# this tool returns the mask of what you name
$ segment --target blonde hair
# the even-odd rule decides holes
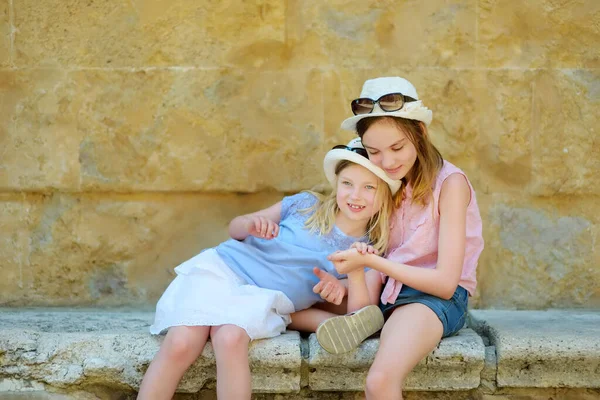
[[[412,202],[424,206],[428,205],[433,198],[433,192],[434,186],[437,176],[443,165],[443,159],[441,154],[429,139],[425,125],[420,121],[396,117],[385,116],[381,117],[369,117],[358,121],[356,129],[359,136],[362,139],[365,133],[372,125],[381,120],[386,121],[394,125],[407,136],[407,137],[416,148],[417,158],[410,172],[409,180],[413,188]],[[395,204],[397,207],[404,196],[404,190],[398,192],[395,198]]]
[[[366,234],[374,248],[382,255],[384,254],[387,249],[389,241],[390,219],[394,206],[392,195],[389,187],[382,179],[378,178],[378,183],[375,195],[375,204],[381,204],[379,211],[370,218],[367,224]],[[307,213],[314,211],[305,223],[305,227],[311,231],[324,235],[328,234],[334,227],[337,214],[340,211],[337,202],[337,183],[328,195],[307,191],[314,195],[319,200],[317,204],[307,209],[299,211]],[[346,168],[352,165],[359,165],[347,160],[342,160],[337,165],[335,170],[336,180],[340,173]]]

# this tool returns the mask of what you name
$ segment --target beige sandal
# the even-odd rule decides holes
[[[351,314],[337,317],[333,317],[321,323],[318,327],[316,333],[316,338],[323,349],[332,354],[339,354],[351,351],[357,347],[367,338],[381,329],[384,323],[384,318],[382,313],[378,306],[374,305],[369,305]]]

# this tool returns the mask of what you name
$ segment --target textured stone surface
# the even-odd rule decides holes
[[[534,130],[532,138],[534,144],[533,151],[533,172],[534,184],[532,190],[535,195],[550,196],[568,194],[587,194],[600,195],[600,127],[600,117],[597,110],[600,105],[600,70],[543,71],[537,73],[533,81],[534,88],[533,105]]]
[[[514,203],[508,195],[493,196],[493,204],[484,212],[488,222],[486,229],[486,250],[480,263],[478,278],[481,297],[480,307],[529,308],[568,307],[599,308],[600,304],[600,252],[595,244],[598,240],[600,223],[596,209],[597,200],[592,199],[563,204],[561,199],[530,204]]]
[[[133,311],[110,311],[88,310],[69,311],[45,310],[13,311],[4,309],[0,314],[0,349],[3,353],[0,371],[5,376],[18,376],[20,380],[27,379],[34,388],[43,385],[61,388],[95,386],[102,386],[120,390],[137,389],[146,369],[159,347],[163,337],[152,336],[146,331],[153,318],[153,313]],[[300,390],[300,338],[297,332],[290,332],[272,339],[252,342],[249,355],[252,372],[253,390],[257,392],[291,392]],[[209,342],[197,361],[188,369],[177,389],[181,392],[196,392],[216,378],[214,353]]]
[[[600,26],[596,23],[600,17],[600,4],[594,0],[578,0],[574,1],[564,0],[536,0],[520,3],[513,1],[478,0],[478,30],[477,35],[478,39],[477,60],[478,66],[486,67],[561,68],[598,68],[600,64],[600,56],[597,50],[597,45],[600,40]]]
[[[463,390],[477,388],[480,383],[480,374],[484,366],[485,348],[481,338],[472,330],[465,328],[456,336],[444,339],[432,353],[419,363],[408,377],[405,386],[405,390]],[[357,391],[364,388],[364,383],[368,370],[374,359],[379,343],[377,339],[370,339],[366,341],[355,351],[339,355],[332,355],[323,350],[316,340],[316,336],[312,334],[309,338],[309,358],[307,362],[310,369],[309,380],[309,388],[316,391],[338,390]]]
[[[551,310],[544,312],[526,311],[473,310],[470,313],[471,326],[483,335],[487,336],[496,349],[497,363],[497,386],[502,387],[565,387],[600,388],[598,373],[600,369],[600,312],[586,311]]]
[[[38,66],[59,65],[95,67],[167,66],[171,65],[186,66],[219,67],[233,63],[228,60],[254,46],[282,41],[285,35],[284,14],[284,3],[267,0],[247,2],[233,0],[214,2],[192,2],[180,0],[166,2],[158,0],[150,1],[137,0],[126,2],[92,2],[76,0],[70,2],[26,0],[14,1],[15,15],[15,24],[19,32],[15,41],[17,51],[16,64],[20,66]]]
[[[456,141],[456,148],[459,153],[470,151],[462,148],[472,148],[474,153],[472,158],[459,160],[459,166],[476,164],[469,171],[469,177],[475,182],[478,193],[518,190],[532,181],[532,82],[535,73],[527,70],[487,70],[475,73],[473,85],[475,92],[473,96],[476,103],[462,119],[469,119],[468,115],[473,115],[477,121],[476,130],[478,136]]]
[[[332,145],[349,141],[353,133],[340,131],[340,122],[350,115],[348,104],[358,94],[365,79],[383,75],[408,76],[435,115],[428,134],[446,158],[464,170],[475,187],[483,219],[486,245],[478,267],[479,289],[469,303],[477,307],[600,307],[598,231],[600,148],[598,141],[599,2],[592,0],[535,0],[531,2],[478,0],[388,1],[225,1],[207,4],[183,0],[111,2],[103,1],[9,0],[0,2],[0,197],[11,203],[0,212],[0,266],[7,279],[0,282],[0,304],[151,304],[172,277],[168,272],[178,261],[217,241],[207,234],[181,240],[166,227],[149,236],[127,221],[122,249],[104,238],[110,229],[123,227],[123,219],[92,210],[86,204],[100,191],[104,202],[123,202],[120,192],[139,201],[153,203],[157,192],[170,192],[171,209],[187,193],[294,192],[325,183],[321,167],[323,155]],[[249,210],[233,199],[201,222],[205,232],[222,232],[228,218]],[[202,214],[184,201],[185,214],[199,226]],[[142,211],[140,226],[157,223]],[[82,245],[70,234],[73,227],[87,242]],[[560,237],[545,230],[558,229]]]
[[[213,246],[226,239],[228,222],[236,215],[255,211],[279,201],[282,196],[276,193],[246,196],[189,194],[167,195],[160,194],[132,195],[57,195],[0,196],[0,247],[3,278],[0,282],[0,304],[21,305],[58,305],[91,304],[114,305],[139,304],[153,305],[174,275],[173,268],[207,247]]]
[[[11,36],[10,13],[10,3],[7,1],[3,1],[5,2],[0,3],[0,67],[6,66],[10,65],[11,59]]]
[[[394,68],[410,66],[444,66],[467,67],[475,65],[476,2],[467,0],[436,1],[421,2],[413,0],[403,2],[387,1],[350,2],[339,0],[325,2],[296,0],[288,2],[287,16],[289,14],[288,40],[294,43],[311,44],[310,52],[297,48],[295,56],[312,62],[307,65],[320,65],[355,68]]]
[[[77,126],[76,107],[73,101],[73,84],[67,72],[56,70],[37,70],[31,71],[5,70],[0,72],[0,86],[2,93],[0,104],[0,190],[41,190],[50,187],[54,189],[73,191],[79,189],[79,145],[83,137]]]
[[[191,190],[248,192],[274,188],[285,191],[300,190],[325,181],[321,168],[323,154],[333,143],[325,137],[323,131],[321,75],[317,72],[298,72],[258,74],[242,74],[234,70],[188,71],[77,71],[69,73],[53,72],[0,72],[0,77],[9,90],[8,102],[3,103],[0,142],[5,154],[0,171],[0,189],[17,190],[61,189],[71,191],[158,191]]]

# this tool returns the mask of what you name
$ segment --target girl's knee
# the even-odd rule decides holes
[[[235,325],[225,325],[220,327],[216,334],[211,334],[211,340],[215,349],[247,349],[250,339],[245,330]]]
[[[366,379],[365,389],[369,397],[378,399],[381,398],[386,398],[389,394],[401,389],[403,385],[403,377],[399,377],[389,371],[375,370],[370,370]]]
[[[198,346],[202,346],[201,333],[193,330],[176,330],[171,335],[167,335],[163,343],[163,346],[169,357],[178,358],[187,358],[191,354],[201,351]]]

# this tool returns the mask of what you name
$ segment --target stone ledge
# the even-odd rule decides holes
[[[473,330],[466,328],[460,331],[458,335],[442,340],[438,347],[419,363],[408,377],[404,389],[424,391],[465,390],[477,388],[480,383],[480,374],[484,367],[485,347],[482,340]],[[364,390],[364,384],[368,370],[374,359],[379,343],[379,339],[370,339],[366,341],[355,351],[340,355],[332,355],[323,350],[318,343],[314,334],[309,337],[309,356],[307,362],[309,369],[309,389],[319,391],[359,391]]]
[[[491,345],[495,346],[497,363],[496,383],[498,387],[527,388],[600,388],[600,311],[564,310],[530,311],[473,310],[470,313],[470,326],[482,335],[488,338]]]
[[[162,337],[152,336],[146,332],[153,316],[152,312],[112,310],[24,309],[0,309],[0,377],[0,392],[40,391],[46,388],[70,389],[91,386],[101,386],[123,391],[134,390],[138,388],[146,368],[159,347]],[[365,374],[374,357],[378,344],[377,339],[367,340],[357,351],[341,356],[332,356],[321,349],[313,335],[303,340],[298,333],[293,331],[272,339],[253,342],[250,353],[254,393],[297,393],[303,387],[316,391],[363,391]],[[458,336],[446,339],[417,368],[409,380],[409,390],[457,390],[477,388],[483,364],[485,350],[482,339],[469,329],[464,329]],[[186,372],[178,390],[183,393],[193,393],[211,385],[216,376],[214,354],[209,342],[198,361]]]
[[[163,337],[152,336],[146,331],[153,318],[153,312],[137,312],[86,310],[29,310],[25,311],[3,311],[0,315],[0,375],[4,376],[4,380],[0,380],[0,391],[21,391],[38,390],[45,385],[60,388],[78,387],[96,385],[122,390],[134,390],[138,388],[144,372],[160,346]],[[276,338],[254,342],[249,352],[254,390],[258,392],[288,393],[300,391],[300,375],[302,360],[300,346],[300,335],[296,332],[289,332]],[[201,355],[183,377],[177,392],[192,393],[198,391],[214,380],[216,376],[214,352],[209,342]]]
[[[600,312],[568,311],[512,311],[474,310],[470,313],[470,324],[481,336],[467,327],[457,335],[443,340],[437,348],[417,366],[407,381],[406,390],[464,393],[474,390],[485,395],[503,394],[506,390],[526,388],[582,388],[596,391],[600,386]],[[147,331],[153,312],[123,310],[73,309],[0,309],[0,394],[59,392],[84,392],[100,387],[109,392],[132,393],[138,388],[146,368],[158,349],[163,337],[150,336]],[[344,355],[334,356],[322,351],[313,334],[304,340],[297,332],[289,332],[276,338],[254,342],[249,350],[255,393],[281,393],[281,400],[301,391],[319,396],[329,393],[362,391],[366,374],[378,347],[378,339],[369,339],[353,352]],[[178,389],[179,393],[193,393],[213,389],[216,372],[213,348],[208,344],[201,356],[185,375]]]

